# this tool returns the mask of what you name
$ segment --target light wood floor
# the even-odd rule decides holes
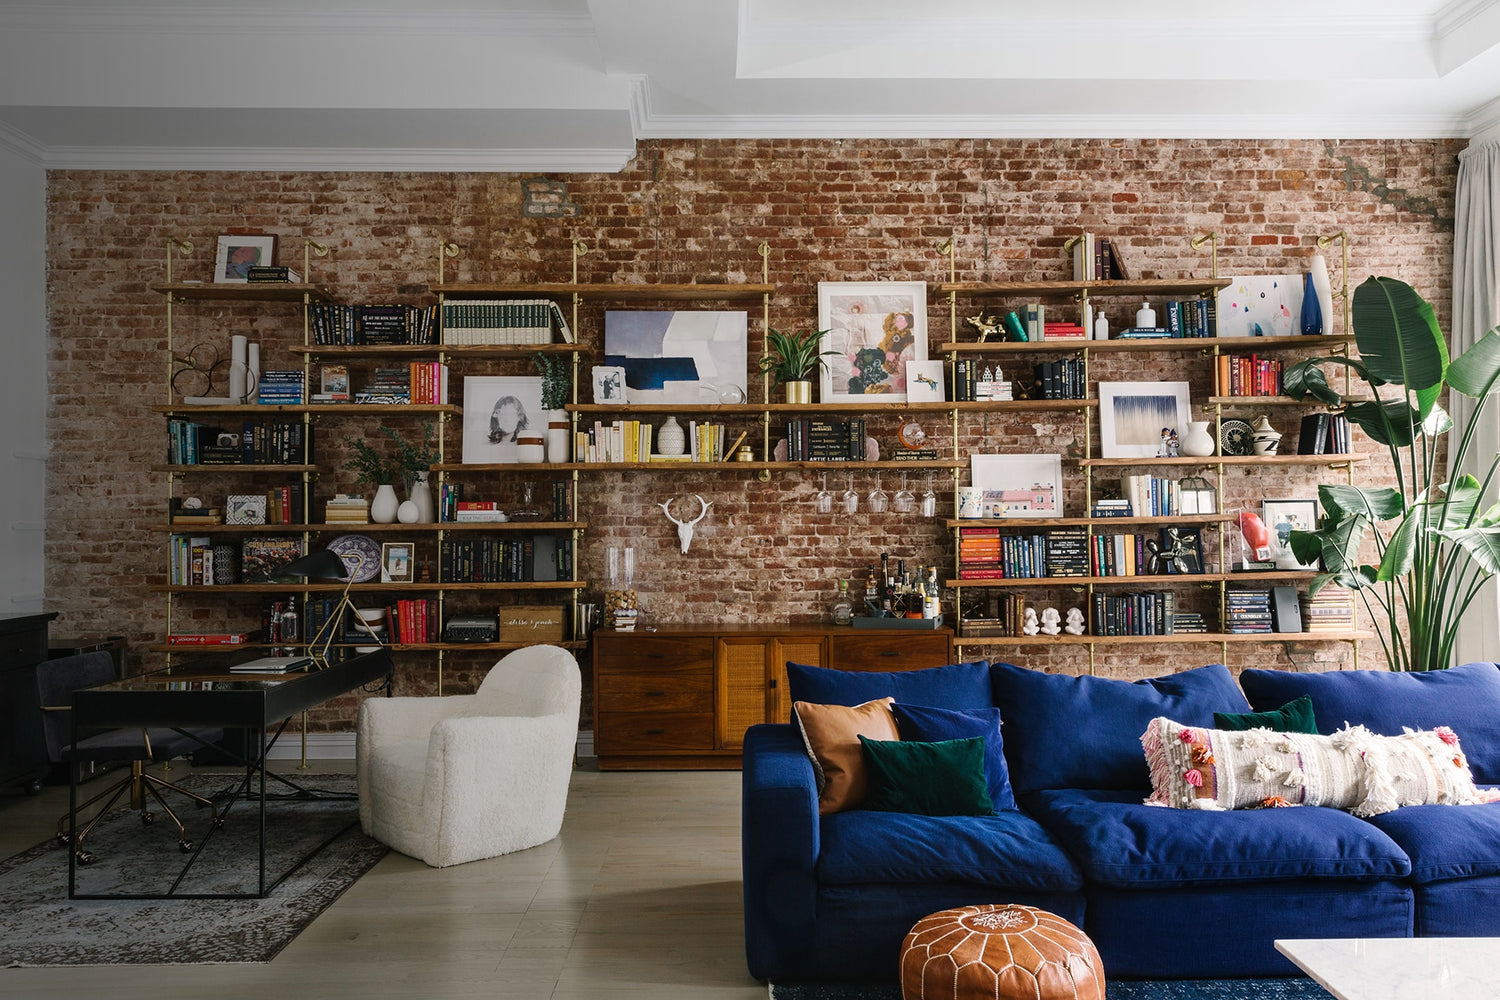
[[[301,1000],[305,998],[491,998],[495,1000],[592,1000],[603,997],[762,1000],[767,990],[747,974],[743,949],[740,883],[739,772],[603,773],[576,769],[561,837],[518,854],[437,870],[392,851],[268,965],[0,969],[0,997],[50,998],[107,997],[113,1000],[208,997]],[[37,797],[0,798],[0,858],[48,837],[66,801],[66,789],[49,788]]]

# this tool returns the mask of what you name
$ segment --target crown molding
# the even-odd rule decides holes
[[[1469,148],[1474,148],[1500,141],[1500,98],[1495,98],[1471,112],[1467,119],[1467,130],[1465,134],[1470,138]]]
[[[634,145],[627,147],[536,149],[470,149],[350,148],[340,149],[193,147],[48,147],[42,151],[41,163],[49,169],[114,170],[268,170],[382,172],[613,173],[619,171],[635,157]]]
[[[8,151],[23,160],[39,167],[46,167],[46,149],[28,134],[5,123],[0,121],[0,150]]]

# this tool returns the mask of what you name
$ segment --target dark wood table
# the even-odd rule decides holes
[[[246,741],[245,776],[227,800],[221,822],[236,801],[258,799],[259,884],[256,892],[207,894],[181,893],[177,890],[217,828],[217,823],[200,839],[170,888],[163,892],[116,894],[81,894],[76,891],[76,852],[69,851],[69,898],[263,898],[327,844],[321,844],[284,872],[268,882],[265,842],[267,754],[293,717],[344,693],[381,682],[388,694],[393,667],[389,650],[385,648],[319,669],[280,674],[235,674],[221,667],[175,667],[74,692],[72,716],[75,733],[103,728],[162,727],[184,730],[211,728],[239,728],[256,735]],[[70,789],[70,842],[75,832],[78,789],[75,770]],[[268,776],[310,797],[310,793],[278,774]],[[258,777],[258,795],[250,789]]]

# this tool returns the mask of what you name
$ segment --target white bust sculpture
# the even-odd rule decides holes
[[[1038,623],[1037,614],[1034,608],[1027,607],[1024,612],[1022,632],[1026,635],[1031,636],[1037,635],[1040,630]]]
[[[1082,610],[1078,608],[1072,608],[1067,612],[1066,623],[1063,630],[1070,634],[1075,635],[1082,635],[1085,631],[1085,620]]]
[[[1048,607],[1041,613],[1041,632],[1050,635],[1058,635],[1061,631],[1060,623],[1061,617],[1058,611],[1054,608]]]

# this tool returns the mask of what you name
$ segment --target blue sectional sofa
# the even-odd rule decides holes
[[[1090,933],[1111,978],[1221,978],[1294,975],[1296,969],[1273,948],[1278,937],[1500,936],[1500,804],[1409,806],[1368,819],[1322,807],[1205,811],[1143,805],[1151,785],[1140,739],[1151,719],[1162,715],[1189,726],[1213,728],[1214,714],[1271,710],[1308,693],[1321,734],[1355,723],[1382,735],[1446,725],[1456,732],[1478,784],[1500,785],[1500,668],[1481,662],[1430,674],[1353,671],[1318,674],[1247,669],[1238,681],[1219,664],[1138,682],[1047,674],[1010,665],[977,662],[909,672],[840,671],[788,665],[793,700],[849,706],[888,696],[898,703],[953,709],[1000,708],[1004,755],[1018,808],[983,817],[924,816],[856,809],[819,817],[814,770],[796,725],[754,726],[744,743],[742,838],[746,947],[750,972],[760,979],[896,980],[900,943],[911,926],[928,913],[963,904],[1011,902],[1038,906],[1071,920]]]

